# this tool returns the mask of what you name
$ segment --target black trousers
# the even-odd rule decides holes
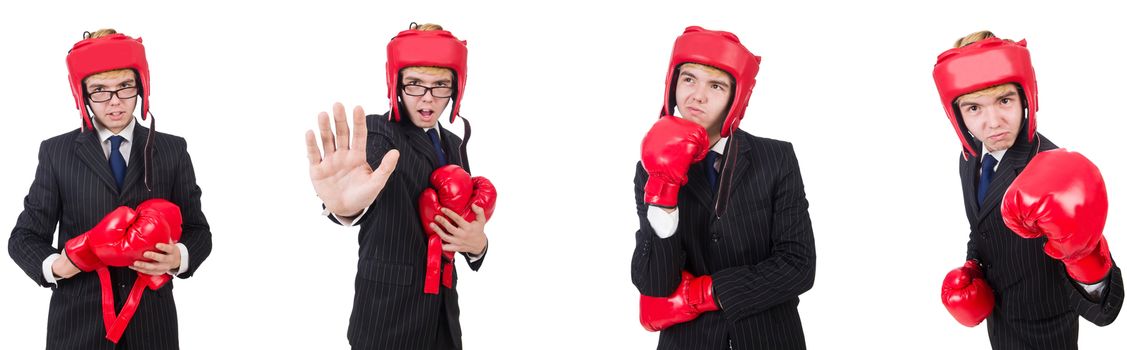
[[[438,323],[437,332],[435,339],[435,344],[433,348],[435,350],[454,350],[456,349],[453,342],[446,310],[444,302],[440,308],[441,315],[443,315]]]

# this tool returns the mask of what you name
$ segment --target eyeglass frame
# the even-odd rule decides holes
[[[98,103],[103,103],[112,100],[114,96],[118,97],[121,100],[136,98],[141,92],[141,88],[136,86],[127,87],[115,90],[106,90],[94,92],[87,92],[87,97],[91,102]],[[119,92],[130,89],[134,89],[136,93],[132,96],[126,97],[121,96]],[[110,97],[103,100],[95,100],[94,95],[100,93],[108,93]]]
[[[434,86],[430,87],[422,85],[412,84],[406,84],[401,86],[401,90],[405,95],[418,97],[426,95],[429,92],[433,98],[449,98],[453,97],[454,93],[454,87],[450,86]],[[435,89],[449,89],[451,95],[443,96],[438,96],[434,93]],[[426,89],[420,94],[407,93],[407,89],[410,87],[417,87]]]

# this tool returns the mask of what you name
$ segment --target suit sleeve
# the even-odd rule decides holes
[[[182,139],[177,139],[178,143],[176,146],[182,150],[182,155],[179,160],[177,172],[178,176],[172,192],[171,201],[180,206],[183,223],[183,230],[180,242],[186,246],[190,256],[188,269],[176,277],[190,278],[210,254],[212,249],[212,236],[209,225],[201,207],[201,198],[202,192],[196,181],[193,164],[187,150],[186,142]]]
[[[485,249],[477,260],[471,261],[468,253],[462,253],[463,257],[465,258],[467,262],[469,267],[474,271],[478,271],[483,263],[483,262],[489,250],[488,243]]]
[[[1095,325],[1103,327],[1113,323],[1122,307],[1124,299],[1124,289],[1121,271],[1117,264],[1113,264],[1113,266],[1106,281],[1107,285],[1103,293],[1101,300],[1092,300],[1088,298],[1088,293],[1078,286],[1073,283],[1073,289],[1070,295],[1070,302],[1074,309],[1083,317]]]
[[[44,287],[50,287],[43,274],[43,264],[45,259],[52,254],[60,252],[53,245],[52,239],[60,217],[61,207],[57,183],[48,152],[50,148],[49,143],[45,141],[41,144],[38,156],[39,161],[33,183],[24,201],[24,210],[19,216],[10,237],[8,247],[9,255],[32,280]]]
[[[813,286],[815,271],[815,246],[804,188],[793,147],[788,143],[778,150],[782,162],[778,179],[773,188],[773,210],[771,234],[772,256],[754,265],[736,266],[717,271],[712,275],[714,293],[725,317],[732,323],[796,298]]]
[[[971,224],[970,233],[969,231],[968,238],[966,260],[978,260],[978,256],[976,248],[975,241],[973,237],[975,233],[973,229],[973,224]],[[961,154],[959,158],[960,165],[960,169],[965,166],[973,166],[969,160],[964,159]],[[963,179],[960,181],[969,181],[964,179]]]
[[[969,234],[967,248],[966,260],[978,260],[977,256],[977,252],[975,244],[973,237],[974,234],[973,229]]]
[[[670,295],[675,291],[681,280],[681,271],[684,267],[686,258],[681,238],[683,234],[677,234],[685,228],[681,224],[670,238],[661,238],[656,235],[647,218],[647,205],[644,201],[644,185],[648,178],[648,174],[639,162],[636,168],[636,175],[634,180],[636,207],[640,228],[636,233],[636,244],[631,263],[631,271],[632,281],[642,295],[658,297],[665,297]]]
[[[378,168],[387,152],[394,149],[398,149],[393,142],[393,132],[391,122],[387,120],[387,115],[369,115],[365,117],[368,130],[366,149],[366,159],[373,170]],[[353,226],[361,225],[370,215],[364,214],[353,222]],[[328,220],[338,225],[344,225],[333,215],[327,215]],[[398,173],[393,171],[391,176],[388,180],[389,185]],[[372,206],[378,201],[378,195],[377,200],[373,200]],[[322,209],[326,208],[323,203]]]

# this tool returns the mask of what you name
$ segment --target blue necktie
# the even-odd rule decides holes
[[[707,180],[709,181],[710,187],[714,193],[717,191],[718,183],[718,171],[716,167],[716,162],[720,154],[714,151],[709,151],[705,159],[705,161]]]
[[[977,198],[979,206],[981,207],[983,203],[993,177],[995,172],[995,166],[998,162],[992,155],[986,154],[983,159],[982,164],[981,173],[978,186]]]
[[[123,185],[126,171],[126,163],[124,158],[120,151],[120,147],[125,138],[121,136],[116,135],[109,138],[111,145],[110,144],[109,166],[113,173],[117,188],[120,190]]]
[[[444,152],[437,132],[437,128],[432,128],[426,132],[430,139],[435,150],[437,157],[439,167],[447,164],[446,156]]]

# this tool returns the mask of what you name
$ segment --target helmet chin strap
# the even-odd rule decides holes
[[[143,151],[144,171],[143,178],[146,189],[148,192],[152,192],[151,182],[150,179],[151,175],[149,165],[152,161],[152,149],[151,145],[155,136],[155,115],[149,112],[150,125]]]
[[[735,131],[733,130],[725,147],[724,156],[721,166],[720,181],[714,206],[714,211],[717,218],[722,217],[725,212],[730,197],[731,187],[733,186],[734,176],[739,150],[738,140],[735,136]]]

